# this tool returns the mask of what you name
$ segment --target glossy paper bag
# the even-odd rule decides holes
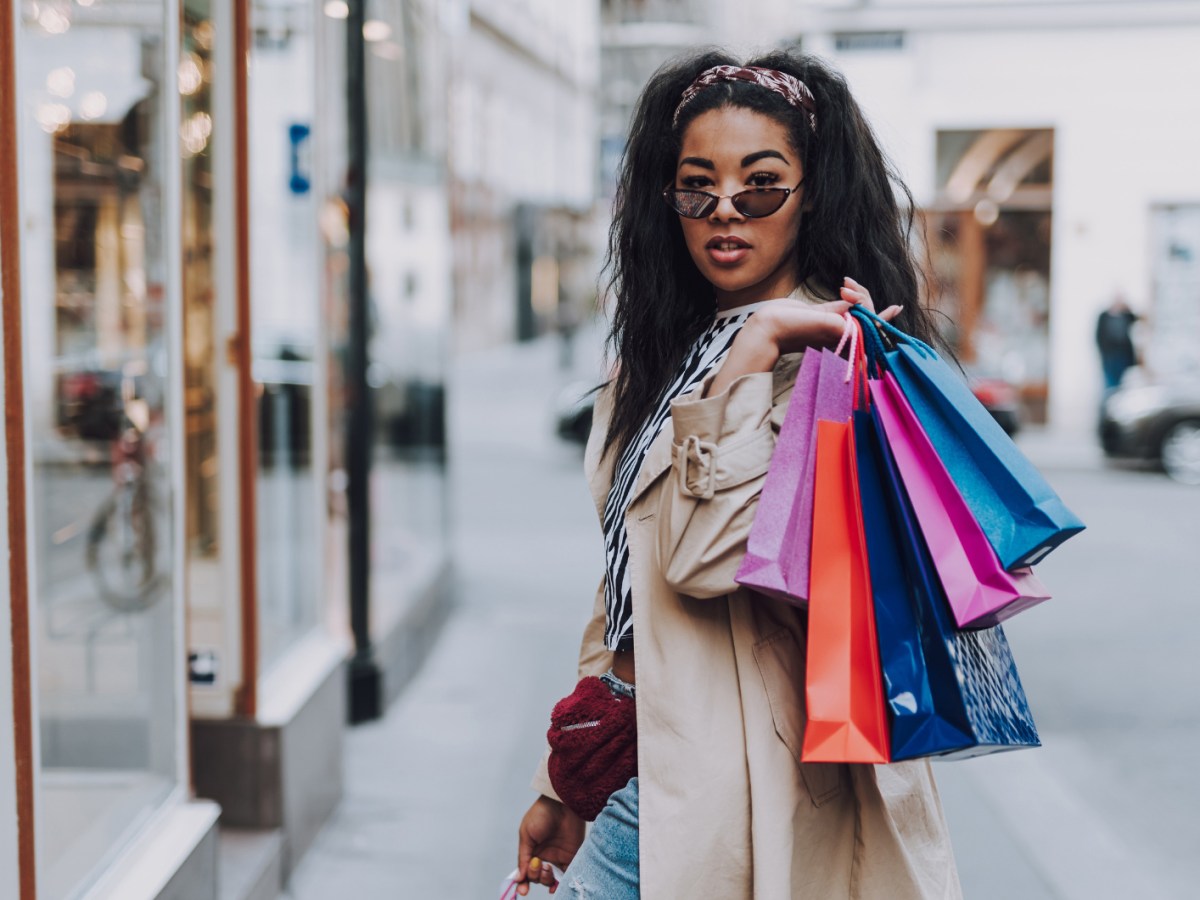
[[[735,578],[739,584],[802,607],[807,603],[813,518],[813,489],[815,465],[816,420],[848,421],[852,408],[852,386],[845,378],[848,362],[831,351],[813,349],[805,353],[768,470],[747,541],[747,551]]]
[[[868,560],[857,485],[853,432],[849,421],[818,421],[817,443],[806,681],[807,722],[802,747],[803,762],[881,763],[889,761],[889,745]]]
[[[925,756],[959,758],[1040,745],[1028,703],[1001,626],[975,631],[957,630],[877,418],[868,412],[856,412],[854,426],[859,484],[871,577],[877,637],[890,730],[890,747],[892,761]]]
[[[1023,610],[1049,598],[1049,593],[1029,568],[1006,572],[892,375],[888,373],[870,384],[875,414],[880,417],[891,450],[956,622],[963,628],[988,628]]]
[[[1004,568],[1010,569],[1033,565],[1068,538],[1084,530],[1084,524],[1069,509],[978,400],[961,377],[930,349],[902,342],[887,354],[888,366],[971,511],[976,518]]]

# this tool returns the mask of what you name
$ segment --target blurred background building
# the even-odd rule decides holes
[[[595,254],[593,250],[599,21],[595,2],[464,0],[446,5],[456,9],[454,55],[450,71],[449,197],[454,260],[455,344],[466,351],[515,339],[525,339],[563,325],[569,328],[594,311]]]
[[[1185,90],[1200,74],[1193,48],[1200,37],[1200,7],[1189,2],[1101,2],[1054,0],[1033,4],[1009,4],[983,0],[807,0],[763,0],[748,8],[702,0],[605,0],[603,4],[601,184],[610,194],[632,104],[646,78],[661,61],[690,45],[716,43],[745,54],[790,45],[823,57],[844,73],[917,203],[919,241],[928,251],[934,302],[947,314],[948,333],[969,369],[982,376],[1001,377],[1019,388],[1027,420],[1077,432],[1093,427],[1103,385],[1095,342],[1096,316],[1119,293],[1143,316],[1142,343],[1146,365],[1161,379],[1200,368],[1200,172],[1192,164],[1200,127]]]
[[[66,898],[216,897],[219,852],[223,897],[274,897],[340,799],[350,629],[347,433],[351,347],[347,25],[358,13],[347,0],[0,0],[0,251],[6,404],[0,562],[0,701],[0,748],[0,898]],[[1188,0],[1053,0],[1033,5],[963,0],[761,0],[748,6],[701,0],[369,0],[365,6],[369,143],[366,237],[372,437],[369,634],[386,701],[403,687],[448,611],[451,568],[445,404],[450,355],[578,327],[593,317],[603,236],[632,103],[662,61],[695,44],[723,43],[739,51],[798,45],[842,69],[912,190],[932,282],[963,361],[1018,386],[1027,417],[1062,433],[1092,428],[1102,383],[1094,342],[1095,316],[1120,291],[1140,314],[1145,362],[1162,375],[1200,370],[1200,124],[1187,89],[1200,80],[1200,7]]]

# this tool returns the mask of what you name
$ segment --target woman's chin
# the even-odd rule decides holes
[[[721,273],[711,273],[709,280],[718,296],[735,296],[740,298],[744,295],[754,294],[758,288],[763,287],[763,279],[743,276],[739,277],[732,277],[731,273],[725,272]],[[752,298],[744,302],[754,302]]]

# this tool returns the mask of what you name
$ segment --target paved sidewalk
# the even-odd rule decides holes
[[[577,642],[602,565],[598,527],[581,473],[579,451],[552,438],[552,406],[560,385],[575,378],[596,379],[596,352],[584,343],[574,371],[562,372],[552,340],[506,348],[460,361],[451,386],[453,512],[458,576],[458,607],[424,668],[383,720],[347,732],[345,801],[295,873],[289,895],[294,900],[382,900],[405,897],[490,900],[515,861],[515,830],[532,797],[527,784],[541,749],[549,708],[572,687]],[[968,898],[972,900],[1058,900],[1174,896],[1138,864],[1139,855],[1111,835],[1058,774],[1081,758],[1068,743],[1047,741],[1052,748],[936,767]],[[1024,442],[1039,464],[1079,464],[1079,453],[1032,431]]]

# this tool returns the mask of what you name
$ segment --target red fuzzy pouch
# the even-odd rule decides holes
[[[547,737],[551,750],[548,766],[551,783],[562,802],[577,815],[588,821],[594,821],[604,807],[609,796],[626,785],[637,773],[637,735],[634,698],[615,695],[599,677],[590,676],[582,679],[572,694],[558,702],[552,711],[551,724]]]

